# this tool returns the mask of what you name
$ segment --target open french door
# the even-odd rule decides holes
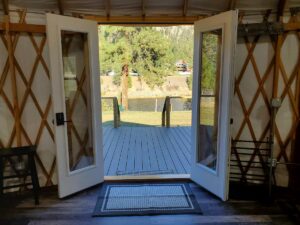
[[[104,180],[102,136],[100,98],[101,100],[100,91],[98,45],[98,27],[96,22],[63,16],[47,14],[47,33],[49,48],[53,109],[55,117],[54,121],[55,131],[55,140],[57,152],[57,164],[59,195],[60,198],[64,197],[99,183]]]
[[[194,27],[194,62],[193,85],[192,127],[192,160],[191,179],[198,184],[222,199],[224,201],[228,199],[229,183],[229,177],[230,137],[230,119],[231,99],[233,95],[234,63],[234,57],[237,35],[238,11],[229,11],[224,13],[195,22]]]

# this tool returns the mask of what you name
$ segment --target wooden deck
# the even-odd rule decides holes
[[[135,175],[173,174],[190,174],[191,140],[191,131],[190,127],[174,127],[170,128],[145,126],[137,127],[122,126],[118,128],[108,127],[104,127],[104,160],[105,176]]]

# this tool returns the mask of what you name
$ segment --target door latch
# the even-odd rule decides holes
[[[64,125],[65,122],[72,122],[70,121],[65,121],[64,114],[63,112],[59,112],[61,113],[56,113],[56,125],[59,126]]]

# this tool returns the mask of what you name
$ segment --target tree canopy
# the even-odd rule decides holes
[[[160,86],[164,83],[164,78],[169,72],[172,65],[172,60],[170,57],[172,55],[170,43],[165,36],[151,27],[127,27],[105,26],[100,29],[100,63],[103,72],[106,71],[113,70],[118,74],[123,65],[127,64],[131,70],[136,71],[140,74],[150,87]]]
[[[137,72],[148,85],[152,88],[162,86],[167,75],[173,75],[175,72],[175,64],[177,60],[183,60],[188,63],[188,68],[193,69],[193,26],[150,27],[136,27],[114,26],[99,26],[100,46],[100,58],[101,74],[109,71],[113,71],[120,76],[123,65],[128,65],[130,71]],[[216,35],[204,35],[203,37],[202,74],[202,90],[211,90],[214,88],[216,75],[217,51],[218,44]],[[191,76],[188,81],[191,88]]]
[[[218,54],[218,36],[214,34],[209,33],[205,33],[203,34],[202,47],[203,51],[202,58],[202,80],[201,84],[202,90],[214,90],[216,81],[217,66]]]

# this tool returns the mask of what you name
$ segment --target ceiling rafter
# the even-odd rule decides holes
[[[236,7],[237,0],[229,0],[228,9],[229,10],[234,10]]]
[[[188,0],[184,0],[183,5],[183,15],[184,17],[187,16],[188,9],[189,5],[189,1]]]
[[[63,15],[64,13],[63,0],[57,0],[57,3],[60,15]]]
[[[105,9],[106,17],[110,17],[110,12],[111,14],[110,10],[111,12],[111,1],[110,0],[106,0],[105,3]]]
[[[146,15],[146,8],[145,4],[146,0],[141,0],[142,6],[142,16],[145,17]]]
[[[98,22],[98,24],[110,24],[127,25],[132,24],[136,25],[138,24],[139,26],[143,24],[152,25],[173,25],[190,24],[194,24],[194,22],[200,19],[205,18],[205,16],[190,16],[182,17],[184,16],[176,17],[172,16],[164,17],[132,17],[124,16],[116,17],[116,16],[108,18],[104,16],[88,15],[82,17],[85,19],[93,20]]]
[[[9,13],[9,4],[8,0],[2,0],[2,4],[5,15],[8,15]]]
[[[283,16],[285,8],[286,8],[288,0],[279,0],[277,7],[277,21],[279,21],[282,16]]]

